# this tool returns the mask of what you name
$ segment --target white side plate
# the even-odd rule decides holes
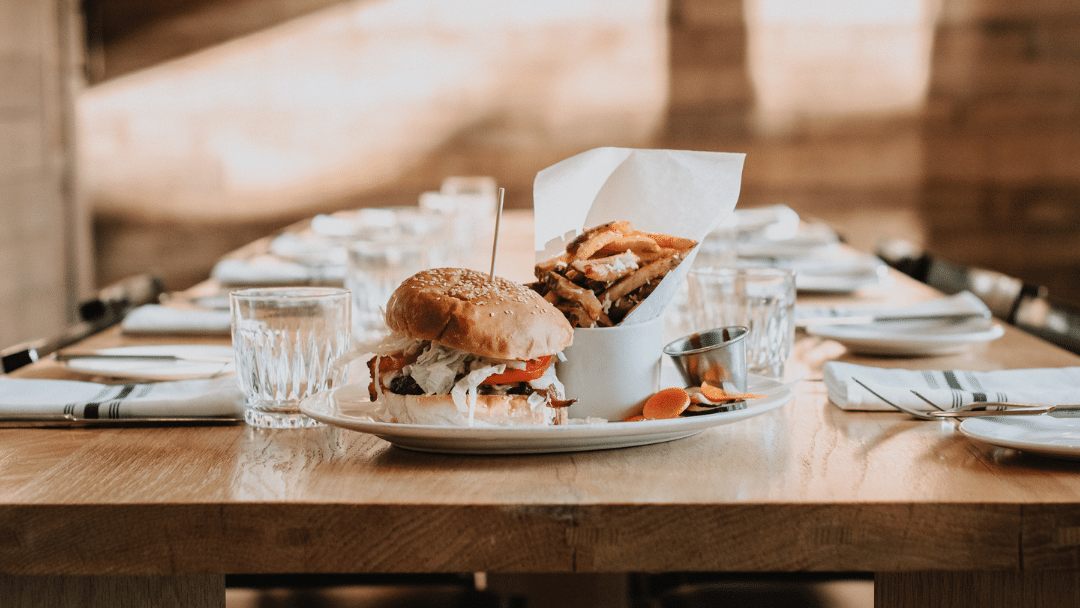
[[[1059,458],[1080,459],[1080,417],[1057,417],[1049,415],[1033,416],[967,418],[960,426],[960,432],[971,438],[993,445]]]
[[[771,379],[751,377],[747,391],[764,394],[763,398],[749,401],[746,409],[682,418],[633,422],[616,422],[545,427],[528,426],[514,427],[459,427],[404,424],[377,421],[373,416],[376,406],[368,400],[366,385],[351,384],[317,394],[302,402],[300,408],[303,413],[326,424],[373,434],[401,448],[427,452],[470,454],[519,454],[587,451],[645,445],[670,441],[694,435],[710,427],[738,422],[779,408],[792,399],[792,392],[787,386]]]
[[[956,324],[928,321],[918,321],[860,325],[818,325],[807,328],[807,333],[814,336],[835,340],[843,344],[852,352],[873,355],[908,356],[942,355],[961,351],[972,345],[992,341],[1001,337],[1005,331],[1000,325],[981,320]]]

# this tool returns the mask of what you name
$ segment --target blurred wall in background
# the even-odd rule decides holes
[[[0,0],[0,348],[23,340],[57,333],[71,319],[78,293],[89,284],[89,230],[74,181],[73,94],[80,85],[81,31],[78,19],[78,3],[73,0]]]
[[[1080,302],[1080,162],[1080,4],[1060,0],[1020,3],[1009,0],[671,0],[516,2],[474,0],[446,3],[412,0],[189,0],[174,2],[90,1],[94,85],[79,98],[81,158],[95,208],[99,279],[104,281],[148,268],[160,270],[175,289],[201,278],[219,255],[272,229],[318,211],[365,205],[410,203],[449,174],[488,174],[508,186],[510,206],[528,206],[535,171],[565,156],[600,144],[748,152],[741,206],[783,202],[833,223],[856,245],[870,249],[881,237],[907,237],[959,262],[989,266],[1050,286],[1056,296]]]

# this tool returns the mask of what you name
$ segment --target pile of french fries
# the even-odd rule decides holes
[[[629,221],[615,221],[588,229],[568,245],[565,253],[535,265],[536,280],[531,286],[563,313],[575,328],[610,327],[618,324],[642,301],[648,297],[669,271],[678,266],[697,242],[691,239],[635,230]]]

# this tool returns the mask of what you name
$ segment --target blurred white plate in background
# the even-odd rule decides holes
[[[81,373],[116,378],[155,381],[163,381],[208,378],[232,372],[234,368],[232,347],[228,346],[181,344],[168,345],[138,346],[98,349],[92,352],[104,355],[140,356],[145,355],[168,355],[192,358],[171,361],[150,359],[80,358],[64,362],[68,369]],[[221,359],[226,361],[199,361],[200,358]]]

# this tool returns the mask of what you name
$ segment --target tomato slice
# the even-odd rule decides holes
[[[526,361],[526,365],[525,369],[508,369],[502,373],[492,375],[485,379],[482,383],[487,385],[504,384],[513,384],[530,381],[538,378],[542,376],[550,365],[553,357],[549,355]]]

